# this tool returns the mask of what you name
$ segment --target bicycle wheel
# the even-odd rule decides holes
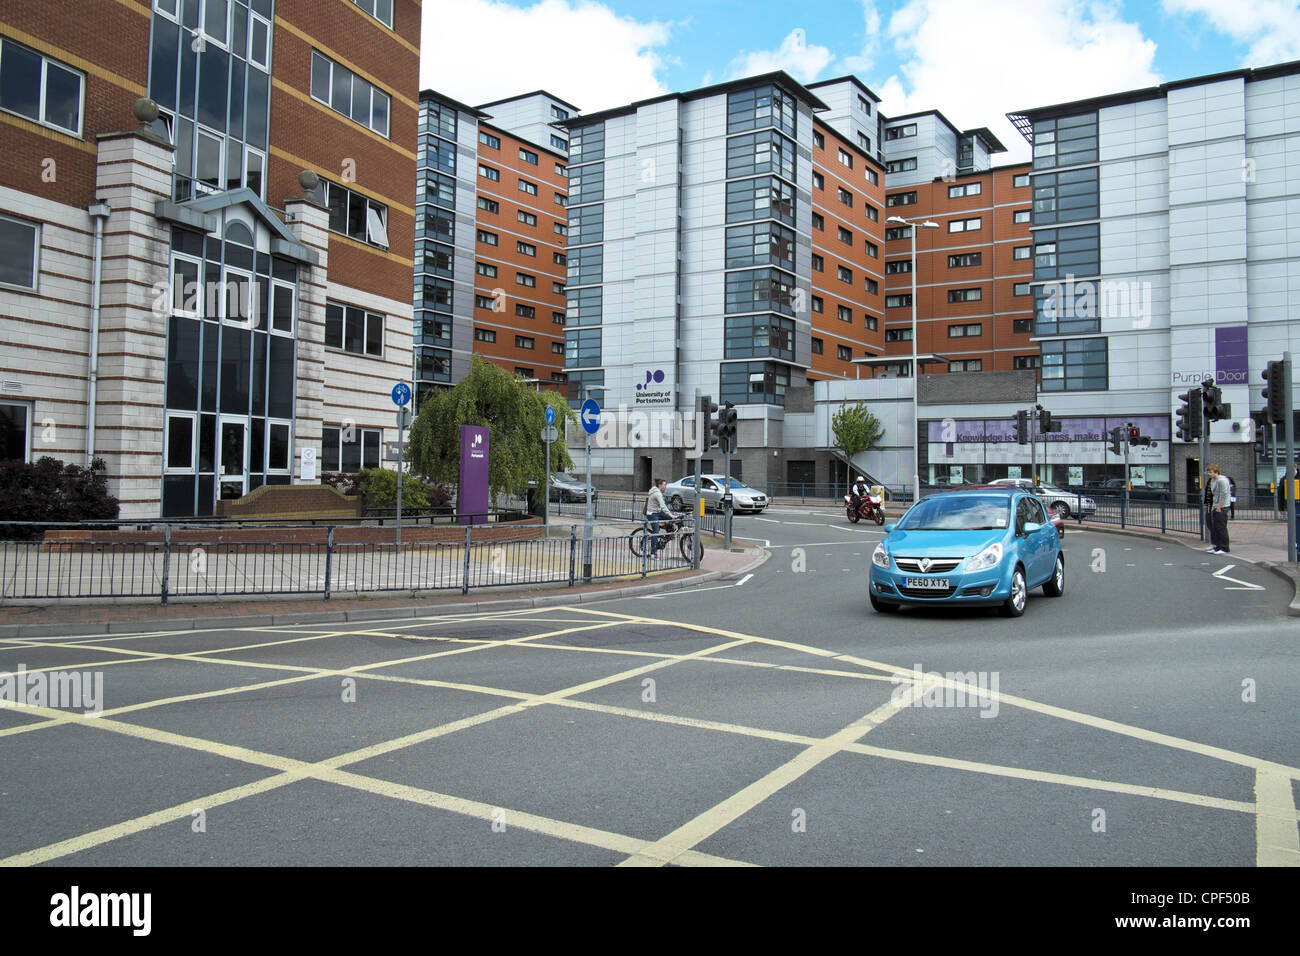
[[[642,557],[645,551],[647,533],[644,528],[637,528],[629,535],[629,547],[632,553],[637,557]]]
[[[679,542],[679,546],[682,557],[689,562],[693,561],[694,540],[694,535],[689,532],[684,532],[680,535]]]

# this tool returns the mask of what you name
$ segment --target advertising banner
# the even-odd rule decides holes
[[[463,425],[461,429],[461,448],[457,508],[459,523],[463,525],[487,523],[489,504],[489,428],[482,426]]]

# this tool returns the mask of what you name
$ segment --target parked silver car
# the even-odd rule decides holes
[[[551,502],[585,502],[589,493],[592,501],[598,500],[598,493],[594,487],[587,484],[580,479],[563,472],[559,472],[551,474],[550,497]]]
[[[745,485],[737,479],[731,477],[729,488],[734,512],[760,513],[771,503],[764,493]],[[692,474],[667,485],[664,497],[675,511],[688,510],[695,499],[695,479]],[[719,511],[728,479],[719,474],[701,476],[701,495],[707,508]]]
[[[1003,478],[990,481],[991,485],[1016,487],[1037,494],[1049,508],[1053,509],[1063,520],[1078,512],[1085,516],[1096,514],[1096,504],[1093,498],[1081,495],[1047,484],[1035,484],[1031,479],[1021,478]]]

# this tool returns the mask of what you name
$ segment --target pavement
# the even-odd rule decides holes
[[[409,594],[391,597],[340,592],[327,601],[321,597],[239,596],[231,599],[211,598],[200,601],[174,599],[164,606],[155,598],[104,600],[84,599],[45,603],[16,603],[0,606],[0,638],[26,638],[164,629],[175,630],[359,621],[425,616],[446,609],[469,613],[529,608],[640,596],[740,577],[771,556],[760,547],[737,540],[731,550],[724,549],[721,540],[704,535],[705,552],[700,569],[654,572],[644,580],[614,579],[570,588],[564,583],[473,588],[468,596],[455,592],[431,592],[414,601]]]

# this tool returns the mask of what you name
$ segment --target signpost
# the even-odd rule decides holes
[[[549,527],[549,495],[551,459],[551,443],[558,439],[558,430],[554,427],[555,415],[553,406],[547,405],[545,412],[546,423],[541,432],[541,437],[545,444],[545,466],[543,507],[544,527]]]
[[[584,582],[590,582],[592,575],[592,550],[593,516],[591,454],[591,436],[599,430],[601,409],[596,401],[588,397],[583,403],[580,410],[580,420],[585,432],[586,474],[587,491],[585,493],[586,502],[584,532],[583,567]],[[591,391],[594,386],[587,386],[587,392]]]
[[[399,381],[392,389],[391,397],[397,408],[398,454],[396,504],[396,551],[401,554],[401,524],[402,490],[404,466],[404,426],[407,422],[407,411],[405,407],[411,400],[411,388],[403,381]]]

